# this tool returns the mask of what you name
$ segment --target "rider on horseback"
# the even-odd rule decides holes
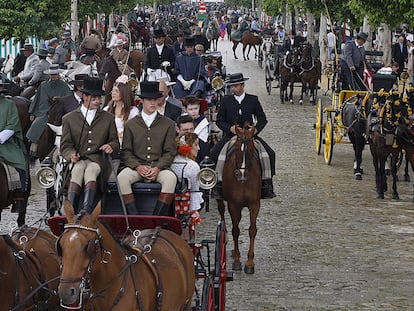
[[[242,73],[237,73],[230,76],[226,83],[230,88],[233,94],[224,97],[221,102],[216,122],[217,126],[222,130],[224,135],[222,139],[211,149],[210,154],[213,161],[218,165],[219,155],[221,155],[224,145],[234,137],[236,133],[236,127],[243,127],[245,122],[255,126],[256,133],[255,138],[258,142],[258,146],[262,147],[263,151],[258,153],[261,158],[262,170],[262,199],[274,197],[272,178],[275,174],[275,153],[257,134],[264,128],[267,123],[266,116],[260,103],[256,96],[245,93],[244,82],[250,78],[244,78]],[[270,163],[269,172],[267,169]]]
[[[9,169],[5,171],[10,172],[8,180],[3,182],[8,182],[10,191],[14,190],[13,206],[12,211],[17,212],[25,210],[27,202],[27,178],[28,168],[26,148],[24,142],[19,116],[15,103],[4,96],[4,94],[7,90],[8,83],[0,79],[0,165],[3,164],[14,168],[18,174],[15,174]]]

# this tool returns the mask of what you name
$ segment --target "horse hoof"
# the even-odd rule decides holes
[[[242,269],[241,263],[240,262],[238,263],[233,263],[232,268],[233,271],[241,271]]]
[[[398,194],[393,194],[392,197],[392,199],[397,200],[399,200],[400,199]]]
[[[294,102],[292,98],[290,101],[291,104],[294,104]]]
[[[377,194],[377,199],[384,199],[384,194]]]
[[[303,104],[303,100],[299,100],[299,104],[302,105]]]
[[[358,180],[362,180],[362,176],[361,173],[357,172],[359,173],[355,173],[355,179]]]
[[[250,267],[247,266],[247,264],[244,268],[244,272],[247,274],[254,274],[255,270],[254,272],[254,266]]]
[[[408,175],[404,175],[404,181],[409,182],[410,182],[410,176]]]

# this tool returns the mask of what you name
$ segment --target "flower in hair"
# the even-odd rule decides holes
[[[118,77],[115,82],[118,83],[126,84],[128,81],[128,76],[126,75],[122,75]]]
[[[191,146],[187,144],[183,145],[179,144],[181,145],[178,148],[178,154],[179,154],[183,156],[187,156],[191,154],[192,147]]]

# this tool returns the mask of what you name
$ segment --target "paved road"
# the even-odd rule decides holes
[[[263,200],[258,220],[258,230],[255,255],[256,271],[254,275],[246,275],[242,272],[235,273],[233,282],[227,284],[227,311],[309,310],[414,310],[414,211],[412,183],[398,183],[401,201],[393,201],[389,194],[381,201],[375,199],[374,180],[371,158],[368,149],[364,152],[363,165],[365,173],[362,181],[354,181],[352,165],[353,160],[352,147],[348,145],[335,145],[332,163],[329,167],[315,151],[313,123],[315,116],[315,107],[306,103],[302,105],[280,104],[278,89],[273,89],[271,97],[265,92],[264,74],[255,61],[243,61],[240,46],[238,50],[239,60],[234,60],[228,41],[218,41],[228,73],[242,72],[251,79],[246,83],[246,90],[259,96],[270,122],[261,134],[277,152],[277,174],[274,181],[277,197],[271,200]],[[198,239],[213,237],[216,222],[219,218],[214,203],[209,214],[202,213],[204,221],[198,230]],[[29,223],[38,219],[44,210],[43,191],[35,187],[29,211]],[[241,247],[243,259],[247,257],[248,239],[248,212],[245,208],[241,225]],[[0,231],[7,232],[7,224],[14,216],[5,210],[0,227]],[[228,250],[228,261],[230,266],[231,237],[229,237]],[[323,98],[324,105],[330,105],[330,98]],[[227,219],[228,229],[231,222]]]

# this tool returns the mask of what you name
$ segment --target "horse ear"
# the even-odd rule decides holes
[[[101,206],[101,201],[99,201],[92,213],[93,214],[91,214],[93,218],[97,219],[98,217],[101,213],[101,209],[102,205]]]
[[[75,223],[76,218],[74,213],[74,209],[73,206],[69,200],[65,200],[64,205],[64,209],[65,213],[68,223]]]

